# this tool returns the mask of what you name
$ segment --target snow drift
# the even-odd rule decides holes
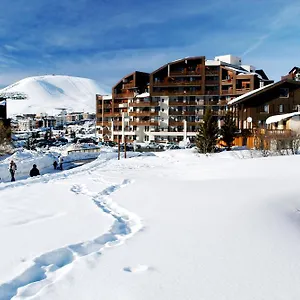
[[[95,112],[95,93],[106,94],[106,92],[93,80],[85,78],[57,75],[46,75],[44,76],[28,77],[17,82],[1,90],[0,93],[8,94],[11,93],[18,93],[25,94],[28,98],[25,100],[8,100],[7,107],[8,116],[11,116],[15,114],[32,113],[47,113],[51,115],[59,113],[61,109],[66,109],[69,111],[76,111]]]

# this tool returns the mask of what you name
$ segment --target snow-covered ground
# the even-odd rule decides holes
[[[106,94],[104,88],[99,86],[96,82],[90,79],[84,78],[60,75],[46,75],[42,76],[29,77],[15,83],[1,90],[0,89],[0,94],[9,94],[19,92],[26,95],[29,98],[25,100],[7,100],[7,109],[8,117],[17,114],[28,114],[32,113],[34,114],[47,113],[51,115],[57,115],[63,107],[69,111],[86,112],[95,112],[95,106],[96,102],[95,98],[96,93],[102,94]]]
[[[298,187],[300,156],[257,158],[255,152],[239,151],[225,152],[208,156],[196,154],[192,149],[167,151],[153,154],[128,153],[130,158],[117,161],[115,153],[102,152],[98,159],[81,167],[53,174],[0,184],[0,231],[1,245],[0,268],[0,299],[123,299],[165,299],[203,299],[208,300],[239,299],[298,299],[300,294],[300,263],[299,259],[300,243],[300,191]]]

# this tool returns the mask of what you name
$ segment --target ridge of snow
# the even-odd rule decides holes
[[[285,114],[270,116],[270,117],[266,119],[266,124],[269,124],[278,122],[292,117],[298,115],[300,115],[300,112],[295,112],[291,113]]]

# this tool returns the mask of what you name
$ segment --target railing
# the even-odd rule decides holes
[[[196,112],[182,111],[169,111],[169,115],[174,116],[184,115],[187,116],[195,116],[196,114]]]
[[[233,94],[233,90],[222,90],[221,93],[222,95],[226,95]]]
[[[226,84],[232,85],[233,84],[233,80],[231,79],[224,79],[226,80],[222,80],[222,83],[223,85]]]
[[[236,89],[236,93],[245,93],[250,91],[252,89],[248,88],[243,88],[241,89]]]
[[[129,105],[129,107],[154,107],[159,106],[159,103],[157,102],[140,102],[138,103],[134,102],[130,102]]]
[[[192,70],[185,70],[187,69],[182,70],[178,70],[170,71],[170,76],[186,75],[190,75],[201,76],[202,74],[202,70],[200,67],[199,69],[191,71]]]
[[[195,106],[196,104],[196,102],[184,102],[174,101],[170,101],[169,103],[169,107],[172,106]]]
[[[104,115],[103,113],[104,117],[116,117],[121,116],[121,113],[105,113],[104,111]]]
[[[199,80],[195,81],[180,81],[162,82],[157,82],[153,83],[153,86],[198,86],[202,84],[202,81],[198,81]]]
[[[219,85],[219,80],[206,80],[205,83],[205,85]]]
[[[206,90],[204,94],[207,95],[219,95],[220,94],[219,90],[212,90],[214,91],[210,90]]]
[[[128,84],[123,84],[123,88],[126,89],[130,89],[136,86],[134,86],[134,83],[126,83]]]
[[[134,97],[134,93],[133,92],[130,92],[126,93],[121,93],[115,94],[112,96],[116,99],[125,98],[132,98]]]
[[[218,76],[220,73],[220,71],[218,70],[205,70],[205,75],[211,75]]]
[[[177,95],[181,96],[194,95],[203,95],[202,91],[200,90],[197,91],[166,91],[154,92],[153,91],[152,96],[168,96]]]
[[[124,102],[122,103],[114,103],[113,106],[115,108],[124,108],[128,107],[128,102]]]
[[[271,136],[277,136],[275,135],[284,136],[290,136],[292,135],[292,131],[289,129],[257,129],[256,132],[257,133],[263,134]]]
[[[129,112],[129,115],[132,116],[150,116],[150,111],[144,111],[140,112]]]

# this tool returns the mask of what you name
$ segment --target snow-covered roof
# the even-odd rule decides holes
[[[285,120],[297,115],[300,115],[300,112],[296,112],[292,113],[278,115],[275,115],[268,118],[267,117],[266,124],[276,123],[280,121]]]
[[[185,59],[189,59],[191,57],[187,56],[189,57],[186,57],[178,59],[171,61],[171,63],[174,63]]]
[[[148,97],[151,95],[147,92],[144,92],[144,93],[137,95],[136,98],[143,98]]]
[[[272,83],[270,84],[269,84],[265,86],[259,88],[251,91],[240,96],[235,98],[227,103],[229,104],[227,105],[231,105],[251,95],[256,93],[257,92],[265,89],[266,88],[271,86],[275,84],[276,83]]]
[[[112,95],[103,95],[102,98],[104,100],[112,100]]]

